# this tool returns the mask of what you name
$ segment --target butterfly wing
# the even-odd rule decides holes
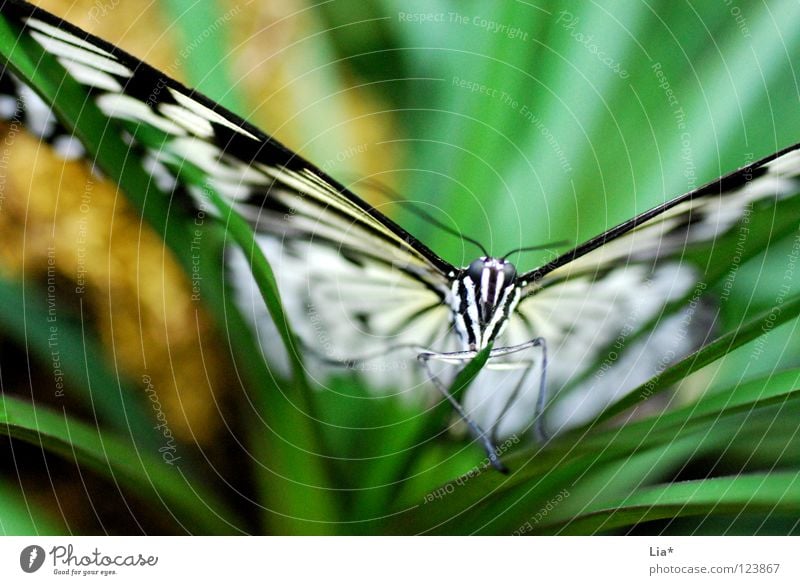
[[[2,12],[62,65],[70,77],[84,87],[102,112],[123,127],[131,146],[140,149],[147,170],[173,197],[189,199],[188,204],[210,211],[204,189],[212,188],[254,226],[270,261],[276,264],[282,294],[292,322],[297,325],[303,342],[329,361],[356,361],[366,353],[374,355],[400,345],[423,344],[448,330],[448,309],[442,305],[455,269],[377,210],[311,164],[242,119],[125,52],[29,4],[15,0],[3,2]],[[24,119],[25,125],[67,157],[81,157],[81,147],[56,119],[50,109],[31,89],[6,70],[0,79],[0,117]],[[247,284],[250,278],[247,264],[241,255],[230,259],[234,282],[240,283],[240,300],[247,301],[246,312],[264,326],[266,314]],[[200,182],[184,184],[193,175],[179,175],[186,164],[200,170]],[[265,329],[264,340],[272,339]]]
[[[706,270],[684,257],[685,252],[696,247],[709,249],[739,223],[742,237],[748,237],[750,217],[762,207],[770,210],[776,201],[800,193],[800,145],[796,145],[730,174],[718,180],[635,217],[520,277],[524,295],[500,342],[511,346],[539,336],[546,339],[551,354],[547,373],[551,392],[578,384],[582,391],[568,394],[549,414],[557,425],[578,423],[594,414],[621,393],[639,385],[700,345],[709,331],[708,310],[700,301],[707,285],[703,278]],[[508,428],[521,425],[533,410],[534,395],[527,406],[518,405],[519,421],[508,421]],[[689,300],[683,311],[672,317],[662,316],[668,304],[683,300]],[[640,335],[647,324],[658,320],[657,326]],[[485,396],[474,396],[475,405],[489,401]]]

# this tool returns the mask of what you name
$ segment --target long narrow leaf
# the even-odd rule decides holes
[[[172,515],[176,521],[190,531],[210,534],[237,533],[242,523],[217,497],[198,481],[186,474],[179,462],[169,463],[153,455],[140,451],[136,446],[116,435],[76,420],[68,414],[6,396],[0,397],[0,433],[38,445],[44,449],[95,471],[129,492],[150,502],[162,502],[166,513]]]
[[[62,316],[59,320],[56,340],[58,345],[52,344],[52,326],[45,307],[38,304],[37,299],[45,300],[44,290],[37,290],[37,283],[19,283],[0,277],[0,330],[12,337],[50,370],[57,363],[60,376],[79,394],[79,399],[98,414],[100,420],[115,426],[117,431],[130,433],[144,444],[154,444],[156,436],[153,432],[153,423],[133,387],[116,372],[110,371],[99,357],[104,354],[98,341],[78,323]],[[64,383],[53,378],[53,393],[64,392],[58,385]]]
[[[658,519],[720,514],[738,515],[745,513],[755,513],[771,515],[785,515],[795,518],[800,514],[800,473],[794,472],[783,473],[777,472],[691,481],[649,488],[621,500],[617,506],[606,506],[601,509],[590,511],[564,523],[560,534],[585,534],[600,531],[605,532],[618,528]]]
[[[763,335],[800,315],[800,295],[795,295],[784,302],[771,308],[748,321],[745,325],[723,336],[677,363],[628,393],[598,416],[590,425],[599,424],[617,415],[631,407],[667,389],[684,378],[721,358],[735,349]]]

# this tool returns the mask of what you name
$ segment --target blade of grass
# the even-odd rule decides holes
[[[449,533],[496,534],[510,534],[523,529],[523,523],[546,510],[547,518],[560,517],[570,517],[585,510],[588,505],[620,498],[643,485],[663,479],[664,475],[689,458],[721,444],[722,439],[714,437],[698,440],[699,433],[655,444],[649,448],[643,447],[623,457],[615,458],[605,457],[602,451],[582,459],[582,465],[572,468],[564,469],[557,467],[512,489],[499,488],[495,497],[488,498],[466,514],[461,514],[441,527]],[[570,494],[557,508],[548,509],[548,505],[558,493]],[[539,530],[537,525],[530,530]]]
[[[305,518],[313,510],[316,514],[316,522],[302,523],[302,533],[326,533],[331,523],[338,515],[333,497],[325,490],[335,482],[335,471],[327,458],[323,456],[323,438],[317,420],[313,396],[307,380],[296,340],[284,311],[274,274],[256,239],[252,228],[212,189],[206,187],[205,192],[227,222],[226,232],[246,254],[257,286],[288,352],[294,378],[294,392],[289,400],[277,385],[272,388],[272,399],[261,405],[261,411],[269,421],[268,425],[277,439],[273,446],[272,455],[283,458],[279,468],[285,471],[275,474],[275,479],[285,478],[287,472],[298,488],[288,488],[280,481],[273,487],[266,480],[264,487],[277,503],[290,501],[302,506],[303,515],[294,520]],[[313,499],[303,498],[299,501],[297,489],[301,486],[313,490]],[[292,445],[287,443],[287,437],[293,437]],[[287,488],[295,491],[292,495],[286,493]],[[280,393],[280,397],[275,395],[275,389]]]
[[[239,526],[243,525],[230,509],[200,482],[192,478],[182,468],[180,463],[168,464],[164,461],[140,450],[128,441],[112,433],[76,420],[68,414],[4,395],[0,400],[0,433],[36,445],[84,467],[89,468],[151,504],[158,503],[184,528],[193,532],[209,534],[232,534],[240,532]]]
[[[56,386],[54,364],[58,366],[70,388],[79,393],[78,399],[92,409],[100,419],[115,427],[118,432],[129,433],[144,445],[156,446],[156,436],[153,432],[152,418],[143,407],[143,401],[138,399],[136,389],[116,371],[112,371],[106,367],[106,363],[97,357],[104,355],[99,341],[78,322],[68,318],[61,312],[57,322],[50,319],[45,307],[36,302],[46,298],[45,292],[37,290],[36,284],[17,282],[0,277],[0,330],[12,337],[44,366],[44,371],[53,371],[53,391],[56,396],[64,389]]]
[[[468,363],[465,367],[461,369],[451,384],[449,391],[450,395],[457,399],[459,399],[472,383],[488,361],[492,348],[491,342],[487,347],[482,350],[472,359]]]
[[[639,523],[658,519],[705,515],[758,513],[773,516],[785,515],[796,518],[800,511],[800,472],[776,472],[690,481],[647,488],[622,499],[616,504],[589,511],[559,525],[559,534],[592,534],[632,526]]]
[[[164,207],[171,199],[156,187],[135,153],[122,141],[118,126],[99,111],[84,89],[72,80],[60,66],[34,42],[26,36],[17,34],[5,21],[0,21],[0,51],[19,76],[33,87],[76,134],[95,158],[96,162],[118,183],[170,246],[179,251],[178,258],[191,271],[191,258],[187,258],[186,250],[192,230],[187,214],[175,213],[169,215],[169,207]],[[196,185],[203,185],[206,193],[228,220],[233,237],[255,260],[252,264],[254,275],[270,312],[278,325],[294,366],[294,373],[302,380],[304,375],[281,305],[274,276],[249,227],[238,215],[229,213],[230,207],[211,189],[204,186],[204,174],[187,162],[180,167],[181,176]],[[148,204],[158,208],[156,218],[148,210]],[[139,136],[148,141],[153,140],[146,131]],[[174,233],[170,226],[179,226],[180,233]]]
[[[403,488],[403,480],[408,477],[411,469],[421,456],[423,449],[427,448],[431,438],[443,434],[446,430],[446,422],[453,412],[453,408],[447,400],[443,399],[438,405],[423,415],[422,421],[414,431],[402,439],[403,443],[397,446],[395,456],[376,460],[370,474],[372,485],[381,486],[360,495],[358,503],[358,516],[363,517],[381,517],[396,499]],[[464,394],[488,361],[492,348],[492,343],[482,350],[460,370],[449,386],[448,392],[457,400]]]
[[[793,414],[800,403],[800,392],[787,390],[783,395],[756,401],[753,409],[732,408],[715,417],[698,417],[704,420],[681,426],[662,424],[656,419],[651,425],[661,427],[661,432],[655,432],[643,425],[637,429],[630,429],[626,441],[611,437],[591,451],[585,452],[582,445],[572,453],[573,458],[583,461],[584,470],[576,476],[563,473],[563,468],[557,465],[534,475],[527,475],[528,479],[516,487],[498,489],[494,497],[485,501],[477,508],[449,523],[447,529],[459,533],[478,530],[491,533],[509,533],[519,528],[519,518],[534,517],[556,490],[566,487],[576,497],[548,514],[548,520],[568,517],[576,512],[582,513],[590,506],[596,508],[608,501],[614,501],[614,488],[619,497],[632,493],[659,476],[656,471],[676,473],[694,459],[724,461],[721,466],[734,465],[760,470],[749,453],[745,452],[738,458],[728,459],[730,445],[750,445],[750,454],[770,428],[789,423],[791,430],[783,448],[790,448],[791,435],[796,434],[796,424],[792,423]],[[772,469],[777,465],[797,469],[790,461],[775,459],[764,462],[765,468]],[[530,530],[541,531],[540,525]]]
[[[667,439],[681,432],[693,430],[699,426],[711,425],[733,415],[753,413],[760,409],[775,405],[796,404],[800,399],[800,390],[797,382],[800,377],[800,371],[795,370],[750,381],[742,386],[723,391],[710,398],[680,409],[630,424],[621,429],[608,430],[581,442],[580,448],[588,450],[597,449],[613,440],[613,449],[628,449]]]
[[[607,420],[667,389],[693,373],[721,358],[734,349],[763,335],[800,315],[800,295],[796,295],[751,319],[741,327],[720,337],[711,343],[682,360],[628,393],[597,416],[587,427],[591,427]],[[582,428],[575,432],[582,432]]]
[[[296,393],[290,384],[276,378],[264,361],[258,344],[249,326],[242,317],[234,301],[234,295],[230,284],[226,283],[221,295],[223,334],[227,342],[238,385],[242,393],[242,401],[250,408],[246,412],[245,435],[250,446],[244,457],[251,464],[258,487],[257,494],[258,503],[264,525],[262,532],[274,534],[327,534],[335,531],[335,525],[329,522],[338,517],[329,476],[325,475],[324,463],[319,455],[319,445],[307,411],[297,406]],[[222,266],[223,242],[229,238],[222,225],[206,234],[210,245],[216,239],[218,244],[202,247],[200,261],[201,270],[211,266]]]
[[[266,257],[257,242],[252,227],[214,190],[204,185],[205,193],[224,219],[226,224],[226,230],[233,240],[244,252],[247,258],[255,281],[263,299],[288,353],[294,378],[303,395],[307,397],[309,393],[307,380],[296,338],[292,331],[281,301],[277,281]],[[188,163],[184,163],[183,168],[188,174]],[[306,406],[311,407],[310,400]]]
[[[472,478],[444,499],[426,503],[411,513],[406,513],[393,529],[402,526],[402,531],[411,528],[414,533],[439,525],[450,525],[454,532],[472,531],[479,526],[482,518],[494,519],[502,511],[523,500],[527,515],[534,515],[539,504],[566,486],[574,492],[574,482],[588,474],[600,472],[609,465],[627,465],[627,460],[649,451],[653,453],[654,460],[658,460],[660,451],[673,445],[688,444],[696,451],[728,445],[750,418],[756,419],[761,410],[778,404],[784,413],[792,412],[792,405],[800,404],[800,391],[795,388],[800,371],[789,371],[777,376],[760,378],[747,383],[729,393],[721,393],[705,402],[622,427],[578,438],[560,439],[544,450],[540,447],[518,452],[505,459],[515,474],[502,482],[493,474],[481,474]],[[509,531],[516,529],[510,522],[505,528]]]
[[[647,449],[662,442],[677,440],[686,435],[691,435],[724,423],[730,419],[739,420],[742,415],[755,417],[760,410],[779,405],[785,410],[800,402],[800,390],[797,383],[800,378],[800,370],[792,370],[775,375],[760,377],[685,407],[626,425],[620,428],[610,429],[581,436],[560,437],[546,450],[528,449],[514,454],[508,458],[509,465],[526,466],[518,479],[522,481],[535,478],[561,461],[571,457],[603,455],[607,459],[628,456],[640,449]]]
[[[191,228],[189,219],[177,213],[170,213],[170,198],[156,186],[131,149],[123,142],[118,126],[103,115],[87,94],[86,90],[69,77],[57,61],[28,36],[23,34],[0,13],[0,55],[17,76],[37,92],[66,126],[73,131],[90,154],[89,158],[100,166],[110,179],[120,186],[136,208],[173,250],[181,250],[183,254],[176,252],[180,261],[188,261],[185,244],[190,241]]]

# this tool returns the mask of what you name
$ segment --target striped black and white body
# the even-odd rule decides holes
[[[451,310],[455,331],[465,351],[479,351],[485,348],[502,333],[520,298],[521,292],[516,279],[516,270],[514,265],[504,259],[483,256],[475,260],[454,279],[448,301]]]
[[[292,328],[309,351],[308,370],[322,386],[337,364],[354,364],[376,392],[400,394],[411,400],[428,400],[431,386],[416,360],[424,355],[431,375],[440,381],[492,342],[491,358],[458,406],[469,419],[498,439],[529,432],[542,399],[544,340],[547,349],[549,394],[570,390],[549,413],[548,425],[556,432],[586,420],[620,394],[659,372],[665,355],[677,360],[703,341],[703,329],[687,328],[687,313],[666,316],[670,305],[692,298],[705,269],[702,262],[684,260],[683,251],[711,249],[716,240],[732,231],[745,214],[771,213],[780,200],[792,198],[800,192],[800,150],[795,145],[624,222],[547,263],[519,274],[507,260],[486,255],[461,268],[452,265],[336,180],[239,117],[119,49],[21,0],[4,0],[0,13],[10,26],[62,68],[62,75],[78,85],[108,119],[108,129],[128,140],[159,187],[188,208],[208,207],[207,190],[217,192],[252,225],[276,275]],[[0,80],[0,117],[20,122],[67,157],[81,157],[82,148],[37,93],[13,63],[7,63]],[[251,319],[266,356],[279,369],[284,352],[252,280],[247,256],[232,248],[228,265],[243,313]],[[179,179],[182,165],[189,163],[201,171],[201,179]],[[602,377],[590,375],[605,359],[611,367]]]

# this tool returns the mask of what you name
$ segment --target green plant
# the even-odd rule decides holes
[[[250,228],[211,193],[223,221],[202,224],[203,303],[219,325],[246,408],[227,445],[246,479],[247,494],[219,480],[203,456],[188,457],[177,468],[157,459],[147,426],[149,414],[135,386],[118,374],[112,358],[100,360],[82,320],[60,327],[74,353],[63,356],[65,374],[96,415],[95,421],[5,394],[0,407],[2,431],[103,476],[145,504],[170,513],[166,530],[211,533],[488,533],[577,534],[613,532],[794,533],[800,507],[797,324],[800,302],[791,277],[797,257],[797,201],[787,201],[753,219],[745,246],[734,232],[715,242],[714,252],[687,259],[703,263],[706,288],[722,298],[717,340],[635,389],[583,427],[560,435],[544,446],[522,445],[506,458],[510,477],[477,468],[480,452],[446,436],[447,411],[439,407],[423,414],[394,399],[376,400],[358,380],[343,376],[321,393],[306,378],[288,326],[280,330],[292,360],[292,380],[277,379],[262,359],[256,341],[233,303],[220,260],[224,245],[238,245],[251,255],[258,285],[276,323],[285,323],[271,268],[253,245]],[[449,222],[498,251],[567,237],[579,241],[663,200],[798,140],[800,123],[794,113],[793,59],[800,40],[790,25],[799,15],[795,7],[751,11],[744,22],[723,6],[673,10],[670,3],[600,8],[509,3],[490,10],[476,3],[402,3],[386,0],[365,9],[389,20],[374,23],[354,4],[334,3],[315,12],[327,34],[305,40],[327,68],[336,55],[388,103],[408,142],[402,191],[441,210]],[[4,21],[0,25],[0,52],[16,71],[44,94],[189,275],[194,218],[169,205],[115,130],[76,84],[65,81],[61,67]],[[29,300],[42,297],[39,283],[0,282],[2,329],[40,359],[48,360],[47,311]],[[234,105],[248,102],[228,89],[218,41],[190,57],[192,81]],[[313,102],[299,116],[310,129],[308,148],[325,161],[348,143],[323,105]],[[60,531],[45,510],[29,505],[31,524],[11,513],[21,500],[8,480],[0,506],[0,524],[9,533]],[[473,253],[418,219],[399,210],[400,221],[455,263],[463,264]],[[176,3],[168,3],[177,28],[190,40],[225,14],[211,2],[189,18]],[[628,417],[636,405],[656,396],[673,396],[667,411]],[[327,95],[346,87],[346,76],[325,70]],[[442,14],[442,21],[420,22],[399,15]],[[735,283],[726,285],[732,258],[738,257]],[[320,145],[328,129],[336,139]]]

